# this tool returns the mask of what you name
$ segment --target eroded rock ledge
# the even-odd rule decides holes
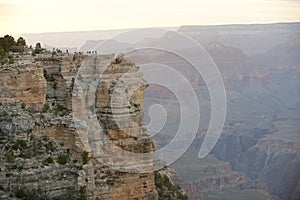
[[[31,64],[19,67],[15,66],[0,69],[0,140],[1,144],[0,167],[0,199],[28,198],[45,199],[107,199],[111,200],[118,199],[157,199],[158,195],[156,191],[153,172],[142,173],[124,172],[112,168],[93,156],[95,145],[86,149],[85,140],[92,136],[82,134],[74,125],[74,119],[72,113],[72,95],[76,95],[76,88],[75,79],[81,65],[86,57],[74,55],[58,59],[45,58],[37,60]],[[115,145],[127,151],[142,153],[150,153],[154,151],[154,146],[143,125],[143,92],[147,84],[142,79],[137,66],[125,58],[114,60],[114,56],[96,56],[97,62],[90,62],[91,68],[88,73],[106,67],[102,80],[95,87],[95,105],[89,108],[103,128],[102,133],[112,141],[111,145]],[[116,81],[124,74],[124,82],[117,85]],[[144,165],[150,167],[154,164],[151,158]],[[112,99],[112,88],[118,93]]]

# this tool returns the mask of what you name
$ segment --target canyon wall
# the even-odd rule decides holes
[[[126,160],[121,161],[125,167],[133,168],[138,166],[139,170],[125,171],[109,165],[105,159],[110,159],[111,155],[122,158],[116,151],[111,154],[96,154],[102,150],[100,144],[104,145],[105,140],[110,139],[109,150],[115,146],[129,152],[136,153],[153,153],[154,146],[143,124],[143,92],[147,84],[142,78],[137,66],[125,59],[115,60],[113,55],[107,56],[96,56],[91,58],[93,62],[82,55],[72,55],[57,58],[45,57],[37,58],[34,62],[25,66],[12,66],[0,69],[1,84],[0,105],[1,162],[0,179],[0,199],[28,198],[47,199],[72,199],[76,198],[99,199],[158,199],[154,178],[154,174],[151,170],[153,165],[153,158],[148,157],[140,166],[137,159],[135,163],[126,165]],[[75,96],[80,93],[75,80],[80,67],[83,63],[91,68],[80,74],[84,76],[97,70],[106,69],[102,79],[98,82],[89,86],[94,88],[96,92],[93,96],[87,96],[94,101],[93,106],[89,105],[88,113],[96,117],[98,124],[91,124],[83,129],[77,128],[82,122],[72,111],[72,106],[80,109],[82,105],[77,104],[79,99]],[[119,76],[125,75],[126,82],[119,84],[114,88]],[[102,128],[100,134],[95,130],[100,124]],[[111,92],[112,88],[117,91],[113,99]],[[100,137],[101,141],[96,145],[94,140]],[[118,114],[114,117],[113,113],[117,110]]]
[[[0,68],[1,73],[0,74],[0,98],[3,99],[5,98],[10,99],[18,99],[22,100],[25,105],[34,106],[41,108],[45,104],[46,100],[46,82],[43,76],[43,68],[40,63],[35,63],[33,64],[29,64],[17,65],[13,67],[4,67]]]
[[[300,166],[299,155],[299,143],[296,141],[286,141],[279,139],[272,138],[272,135],[256,134],[260,132],[257,131],[247,135],[232,134],[221,137],[213,151],[213,154],[219,158],[230,162],[234,170],[244,172],[250,179],[250,181],[254,187],[262,188],[272,194],[277,196],[281,199],[287,199],[294,200],[298,199],[297,194],[299,194],[299,180],[300,174],[298,170]]]

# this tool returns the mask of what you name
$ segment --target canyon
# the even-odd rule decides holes
[[[203,26],[182,26],[178,31],[191,37],[200,43],[216,64],[223,78],[227,97],[227,108],[226,119],[221,136],[214,148],[206,158],[199,159],[198,154],[208,127],[211,109],[210,95],[205,81],[214,82],[213,78],[208,80],[198,75],[190,64],[182,61],[179,57],[162,51],[146,49],[120,56],[77,53],[51,56],[51,54],[38,56],[24,55],[18,57],[15,64],[0,66],[0,122],[1,144],[0,199],[12,199],[16,197],[29,197],[57,199],[171,199],[214,200],[240,199],[247,200],[298,200],[300,195],[299,96],[299,23],[253,25]],[[181,114],[180,105],[172,92],[157,85],[149,85],[143,78],[141,65],[154,62],[171,67],[184,76],[195,91],[200,106],[201,116],[197,134],[188,150],[171,165],[157,172],[152,172],[154,165],[159,164],[153,157],[154,150],[163,147],[173,140],[179,127]],[[164,126],[157,134],[149,133],[145,126],[151,122],[150,112],[152,104],[159,104],[163,106],[167,114]],[[176,35],[168,33],[159,38],[152,38],[141,42],[149,46],[161,43],[171,46],[177,40]],[[126,49],[134,48],[136,44],[129,44],[113,40],[108,43],[107,50],[113,50],[120,45]],[[88,51],[96,47],[104,38],[91,38],[80,50]],[[183,46],[180,51],[201,59],[195,52]],[[164,121],[163,117],[157,115],[154,119],[159,122]],[[187,94],[184,88],[180,93]]]
[[[18,64],[0,69],[1,83],[1,94],[0,99],[1,167],[0,176],[1,184],[0,199],[29,198],[49,199],[157,199],[158,195],[154,179],[154,172],[150,170],[146,171],[125,171],[111,166],[105,160],[118,155],[119,151],[108,154],[94,153],[101,150],[100,143],[105,145],[105,140],[111,140],[110,146],[105,148],[112,150],[115,145],[126,151],[137,153],[150,153],[154,151],[154,146],[143,125],[143,91],[147,86],[146,82],[141,82],[141,76],[135,64],[126,59],[116,61],[113,55],[90,57],[79,55],[70,55],[56,58],[50,56],[36,58],[31,64]],[[105,69],[104,78],[95,85],[91,84],[89,88],[95,86],[94,103],[93,108],[88,105],[81,105],[78,95],[80,89],[75,80],[80,67],[84,62],[88,69],[80,72],[80,76],[92,76],[96,70]],[[80,116],[75,113],[81,109],[86,109],[94,115],[99,123],[103,126],[102,132],[98,135],[90,131],[97,126],[93,124],[81,128],[82,122]],[[114,85],[117,78],[130,70],[130,74],[126,82],[118,85],[119,92],[113,100],[109,91]],[[148,157],[146,162],[139,166],[144,169],[153,167],[153,158]],[[112,116],[113,109],[118,109],[120,119],[117,126]],[[139,159],[133,164],[126,160],[121,163],[134,169],[139,163]],[[76,107],[74,117],[72,113],[72,107]],[[121,154],[118,159],[122,160]]]

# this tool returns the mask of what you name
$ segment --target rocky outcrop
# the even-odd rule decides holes
[[[83,63],[83,68],[79,71],[73,94],[73,114],[76,119],[74,126],[81,127],[75,132],[77,142],[76,143],[77,149],[81,149],[89,153],[92,165],[83,172],[80,180],[88,180],[89,188],[93,188],[89,195],[103,199],[157,199],[157,194],[154,181],[154,173],[150,171],[153,167],[153,157],[149,157],[154,150],[153,144],[143,125],[143,110],[142,106],[144,89],[147,85],[134,63],[124,58],[115,60],[112,54],[111,56],[92,56]],[[139,155],[147,159],[142,160],[138,159]]]
[[[153,172],[151,170],[153,167],[153,157],[146,156],[154,152],[154,146],[144,126],[143,111],[142,105],[144,96],[144,90],[148,84],[143,80],[142,75],[138,70],[137,66],[129,60],[126,59],[121,55],[111,62],[111,64],[104,69],[96,89],[95,111],[99,122],[103,129],[103,133],[112,143],[105,143],[110,152],[109,154],[105,153],[99,155],[100,159],[100,164],[109,164],[104,159],[111,160],[113,156],[114,163],[118,163],[118,170],[112,170],[112,173],[117,174],[114,180],[108,180],[109,183],[115,185],[109,189],[115,192],[106,192],[106,199],[157,199],[157,193],[155,187]],[[94,180],[98,183],[98,191],[106,191],[104,186],[100,184],[106,182],[102,180],[103,174],[99,174],[98,178]],[[139,173],[124,173],[123,167],[125,170],[142,171]],[[144,154],[144,159],[135,159]],[[128,187],[129,183],[133,187]],[[129,156],[126,156],[128,151]]]
[[[96,98],[96,103],[95,107],[100,124],[104,126],[105,133],[112,140],[114,144],[119,146],[125,150],[138,153],[149,153],[154,151],[154,146],[144,126],[143,111],[143,106],[142,106],[144,94],[144,90],[147,86],[147,84],[143,79],[137,67],[130,61],[121,57],[118,57],[115,62],[108,66],[101,78],[100,82],[97,89]]]
[[[184,181],[173,168],[169,167],[167,167],[165,171],[165,174],[172,180],[173,184],[183,189],[186,193],[186,196],[187,194],[189,200],[203,200],[203,197],[201,193],[199,193],[197,188],[194,184],[190,183]]]
[[[72,109],[71,101],[74,84],[75,79],[79,68],[82,62],[87,56],[78,55],[74,55],[66,56],[57,58],[49,57],[45,57],[37,58],[36,60],[43,68],[43,74],[46,80],[47,84],[46,100],[50,107],[51,108],[58,111],[64,111],[68,110],[70,112]]]
[[[76,109],[73,119],[71,106],[81,109],[77,96],[79,91],[75,81],[78,70],[83,62],[84,56],[75,55],[71,56],[55,58],[39,58],[28,68],[1,69],[0,76],[16,77],[23,85],[19,88],[5,77],[3,84],[0,105],[0,124],[1,144],[6,144],[1,146],[0,199],[26,198],[49,199],[71,199],[78,198],[115,200],[120,199],[157,199],[158,197],[154,180],[154,173],[148,169],[153,169],[153,156],[154,146],[143,124],[143,92],[147,84],[142,78],[137,66],[125,58],[114,60],[113,55],[107,56],[97,56],[85,61],[88,70],[78,75],[96,74],[94,70],[106,69],[100,81],[88,85],[93,88],[94,94],[86,98],[88,104],[91,100],[95,102],[93,106],[89,105],[88,113],[90,118],[95,117],[97,123],[83,126],[84,122],[81,118],[76,118]],[[126,160],[124,155],[117,154],[120,150],[133,153],[148,154],[142,164],[139,159]],[[128,167],[133,171],[123,170],[112,165],[105,159],[120,159],[124,168]],[[20,91],[30,86],[31,96],[22,96]],[[101,124],[101,136],[94,130]],[[111,150],[110,154],[104,154],[104,146]],[[125,82],[117,83],[119,78],[124,75]],[[38,92],[32,94],[39,87],[43,92]],[[18,94],[9,93],[10,88]],[[34,109],[30,107],[37,107],[43,109]],[[32,96],[37,97],[33,102]],[[18,74],[19,69],[23,74]],[[111,94],[114,89],[116,94]],[[118,151],[113,151],[116,146]],[[104,142],[109,140],[109,144]],[[144,173],[141,169],[145,169]]]
[[[34,127],[34,121],[27,111],[26,113],[21,107],[22,107],[22,102],[21,100],[1,99],[0,100],[0,110],[1,108],[0,115],[0,132],[2,136],[15,135],[32,132],[32,131]]]
[[[155,184],[156,184],[159,196],[159,199],[181,200],[193,199],[190,195],[188,197],[185,190],[181,189],[179,183],[171,177],[174,177],[175,172],[173,168],[170,167],[166,167],[162,169],[155,172]],[[198,197],[195,199],[202,200],[202,196],[197,193],[195,193],[192,197]]]
[[[42,66],[38,63],[33,63],[29,64],[17,65],[5,67],[0,68],[0,80],[1,78],[0,87],[0,98],[15,99],[23,101],[24,105],[29,106],[35,106],[39,108],[43,107],[46,101],[45,99],[46,95],[46,82],[43,75],[43,70]]]
[[[197,171],[191,167],[194,173],[197,172],[194,176],[189,177],[190,181],[181,182],[177,177],[175,173],[173,173],[172,178],[177,181],[180,186],[188,192],[193,193],[189,190],[195,190],[197,194],[210,191],[221,191],[225,189],[234,189],[239,187],[246,183],[247,179],[245,174],[232,171],[230,163],[226,162],[215,163],[211,162],[208,165],[198,166]],[[209,163],[209,161],[207,158],[206,162]],[[196,198],[190,198],[193,199],[198,199]],[[188,177],[183,177],[186,179]],[[187,170],[189,169],[184,169]]]
[[[258,130],[253,132],[254,135],[249,134],[245,135],[233,134],[224,136],[220,139],[213,152],[218,158],[226,160],[230,162],[234,170],[244,172],[250,179],[254,188],[260,188],[265,190],[271,194],[277,196],[281,199],[285,199],[296,200],[295,195],[299,190],[299,185],[298,183],[300,175],[297,169],[300,167],[299,154],[299,145],[296,141],[292,142],[272,138],[270,135],[265,136],[258,134]]]
[[[0,182],[0,199],[9,199],[15,197],[21,198],[54,199],[58,199],[67,195],[69,189],[76,186],[77,172],[80,168],[80,164],[73,163],[67,150],[61,147],[63,145],[51,139],[50,141],[46,135],[38,136],[35,131],[41,124],[42,117],[40,113],[34,113],[29,109],[21,108],[21,101],[13,100],[6,100],[0,99],[0,106],[1,110],[0,117],[0,132],[1,136],[0,141],[1,145],[0,168]]]
[[[229,188],[234,188],[242,184],[246,179],[245,175],[244,175],[240,173],[230,173],[232,174],[227,174],[221,175],[223,174],[218,174],[214,176],[208,176],[198,180],[194,181],[191,183],[189,183],[193,185],[198,189],[198,193],[200,192],[213,191],[217,190],[218,191]]]

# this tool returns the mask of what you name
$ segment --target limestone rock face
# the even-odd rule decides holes
[[[1,81],[0,86],[0,152],[0,199],[14,199],[18,196],[22,198],[31,197],[43,199],[67,199],[78,198],[115,200],[124,199],[136,200],[137,199],[154,200],[158,199],[153,172],[148,170],[153,168],[153,157],[154,145],[144,126],[142,105],[144,90],[147,85],[135,64],[123,57],[116,62],[113,55],[91,57],[83,61],[87,57],[80,55],[74,55],[56,58],[48,57],[39,58],[26,67],[0,68]],[[147,159],[126,158],[121,152],[136,153]],[[119,168],[114,167],[112,160],[120,164]],[[80,66],[84,63],[86,68],[80,71]],[[131,171],[121,170],[129,167]],[[149,169],[144,172],[138,170],[142,169]],[[97,75],[103,70],[101,77]]]
[[[31,116],[22,109],[21,108],[21,101],[19,100],[4,99],[0,99],[0,131],[1,135],[6,135],[28,133],[32,132],[34,125],[34,121]]]
[[[114,143],[124,148],[128,148],[125,143],[130,144],[131,149],[127,150],[140,153],[145,153],[152,152],[154,149],[152,141],[147,141],[139,148],[141,141],[133,142],[142,138],[143,135],[145,139],[148,135],[144,126],[143,115],[144,115],[142,106],[144,95],[144,90],[147,86],[147,85],[135,64],[126,59],[117,57],[118,62],[114,62],[106,68],[98,84],[96,96],[96,110],[99,121],[104,127],[105,132]]]
[[[21,100],[28,106],[35,106],[41,108],[45,104],[46,90],[46,82],[43,75],[43,68],[37,63],[30,64],[26,64],[19,66],[12,66],[4,68],[0,68],[0,98],[16,99]]]
[[[88,188],[95,188],[89,192],[91,196],[114,200],[121,199],[157,199],[157,193],[155,188],[154,173],[148,170],[153,168],[153,156],[154,146],[152,141],[146,131],[143,120],[143,109],[142,105],[144,90],[147,85],[135,64],[124,58],[116,62],[112,54],[111,56],[95,56],[85,61],[85,67],[78,73],[78,77],[81,77],[75,85],[73,96],[73,109],[74,116],[80,121],[76,124],[79,128],[78,135],[81,139],[81,148],[91,153],[91,158],[94,165],[88,169],[83,174],[81,180],[86,179],[91,180],[92,184]],[[138,158],[143,156],[143,160]]]
[[[0,199],[16,199],[14,196],[21,198],[48,199],[59,199],[66,197],[70,188],[75,188],[77,184],[77,170],[78,172],[81,164],[72,162],[71,158],[68,154],[68,150],[54,140],[50,140],[45,133],[42,135],[37,135],[37,130],[42,130],[45,123],[38,112],[34,113],[29,109],[21,108],[21,101],[15,100],[0,99],[0,152],[1,150],[0,159]],[[58,159],[64,156],[63,162]]]
[[[97,86],[96,94],[95,107],[97,118],[103,129],[103,133],[111,141],[109,149],[112,151],[109,155],[114,157],[114,160],[125,168],[123,169],[141,170],[146,172],[140,173],[130,173],[118,172],[118,170],[113,170],[113,173],[119,174],[117,179],[113,181],[114,185],[111,189],[114,195],[109,195],[107,199],[157,199],[157,193],[155,187],[153,172],[146,171],[153,167],[153,157],[154,145],[145,128],[143,119],[144,115],[142,106],[144,95],[144,90],[147,86],[146,82],[143,78],[136,65],[122,55],[116,58],[110,65],[106,67]],[[98,191],[103,191],[103,187],[101,185]],[[143,159],[139,159],[140,155],[144,155]],[[101,181],[101,179],[96,179],[96,181]]]
[[[43,73],[47,83],[47,91],[46,100],[50,107],[54,109],[65,110],[71,111],[72,107],[71,103],[72,93],[76,76],[78,69],[81,65],[82,60],[84,60],[87,56],[77,55],[73,55],[71,56],[67,56],[60,58],[48,58],[50,57],[36,59],[40,64],[43,68]]]

